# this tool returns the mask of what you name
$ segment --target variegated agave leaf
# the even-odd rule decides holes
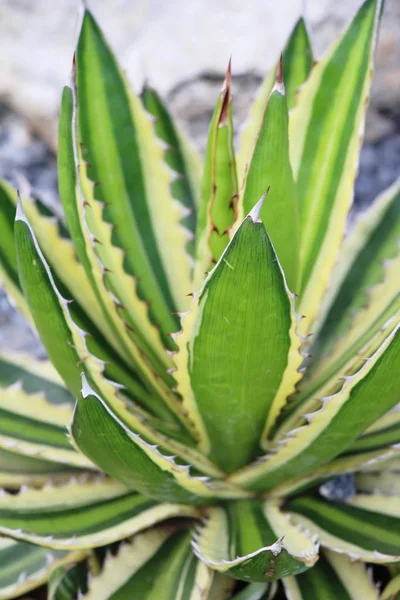
[[[11,299],[36,329],[49,355],[46,361],[5,353],[0,354],[0,598],[15,598],[47,582],[50,600],[249,600],[335,598],[346,600],[389,600],[400,590],[394,562],[400,562],[400,431],[398,374],[400,361],[400,194],[398,181],[386,190],[348,233],[345,224],[351,204],[382,4],[379,0],[366,0],[347,29],[320,60],[315,63],[306,23],[300,18],[275,68],[266,77],[235,150],[230,64],[213,112],[204,164],[154,89],[146,87],[140,97],[133,92],[91,13],[85,11],[69,84],[63,91],[59,125],[58,176],[65,223],[24,193],[22,198],[6,183],[0,185],[0,276]],[[355,493],[335,500],[327,496],[333,477],[351,475]],[[380,594],[365,565],[376,563],[394,577]]]

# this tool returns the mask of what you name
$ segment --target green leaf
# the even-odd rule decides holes
[[[398,403],[398,384],[392,375],[394,367],[400,359],[400,324],[386,339],[372,357],[368,359],[356,374],[345,379],[343,386],[337,393],[320,399],[318,408],[314,413],[304,415],[307,424],[289,433],[286,438],[277,441],[276,451],[268,455],[261,461],[245,468],[230,478],[233,483],[255,491],[267,491],[287,480],[307,474],[330,461],[351,446],[355,439],[380,417]],[[380,403],[376,402],[376,397],[380,397]]]
[[[267,600],[274,597],[273,587],[268,583],[252,583],[247,586],[241,591],[233,596],[232,600]]]
[[[400,557],[400,509],[398,498],[373,495],[355,495],[345,503],[333,502],[328,502],[312,497],[295,498],[287,503],[285,509],[295,514],[293,520],[304,527],[308,527],[313,534],[317,534],[322,545],[335,551],[348,554],[351,558],[376,563],[381,563],[398,561]]]
[[[199,526],[193,546],[196,555],[211,568],[240,580],[258,582],[273,581],[294,573],[299,573],[312,566],[318,558],[318,545],[298,529],[292,526],[280,511],[277,503],[253,500],[228,503],[224,506],[209,508],[203,525]]]
[[[0,240],[0,281],[10,299],[11,303],[17,307],[28,321],[31,325],[32,320],[28,306],[22,292],[18,276],[18,271],[16,251],[13,231],[15,215],[15,202],[13,199],[14,191],[10,185],[5,182],[0,180],[0,229],[2,233]]]
[[[67,438],[67,428],[72,416],[72,407],[70,403],[62,405],[49,403],[44,395],[40,392],[28,394],[23,391],[21,384],[18,382],[6,388],[0,388],[0,448],[11,450],[17,453],[41,459],[45,459],[79,468],[93,469],[94,465],[83,456],[75,451]]]
[[[131,403],[128,412],[126,403],[119,395],[119,386],[105,378],[104,373],[105,366],[103,360],[107,358],[107,352],[103,349],[104,356],[93,356],[89,348],[97,343],[89,338],[86,343],[87,333],[75,323],[71,315],[75,313],[74,306],[62,296],[57,288],[50,269],[43,256],[21,206],[19,205],[15,227],[15,234],[18,256],[21,283],[33,315],[37,329],[53,364],[63,378],[74,396],[79,396],[81,385],[80,375],[82,371],[88,376],[107,402],[123,420],[131,425],[139,433],[145,432],[148,438],[154,441],[160,439],[155,430],[150,430],[146,423],[153,421],[150,414]],[[184,420],[178,400],[174,394],[165,388],[157,378],[152,377],[154,406],[160,399],[177,406],[176,414]],[[205,462],[203,457],[188,449],[194,465],[199,458],[201,463]],[[178,448],[178,454],[182,453],[182,448],[186,450],[186,446],[174,444],[173,449]],[[165,446],[170,447],[168,439]],[[160,391],[161,398],[157,397]]]
[[[200,176],[202,168],[201,159],[172,118],[167,108],[156,91],[146,84],[141,95],[145,109],[155,118],[154,128],[158,137],[164,144],[164,154],[165,160],[169,167],[175,171],[176,175],[171,185],[171,191],[174,198],[178,200],[187,208],[188,214],[181,222],[191,231],[194,237],[196,226],[196,215],[199,202]],[[192,241],[188,241],[188,247],[192,247]]]
[[[19,277],[24,294],[30,308],[36,327],[50,359],[74,396],[79,392],[80,377],[79,356],[64,316],[68,303],[57,290],[49,267],[39,247],[33,232],[23,212],[21,203],[17,211],[14,229],[17,253]]]
[[[122,360],[150,382],[154,379],[154,373],[167,381],[171,379],[165,372],[172,365],[163,347],[158,329],[149,321],[147,305],[138,297],[136,280],[124,270],[124,252],[112,242],[113,226],[104,220],[102,208],[94,198],[94,186],[88,179],[85,165],[77,149],[75,157],[73,148],[75,120],[70,89],[65,89],[61,108],[59,165],[60,179],[60,192],[72,234],[88,279],[95,293],[93,312],[88,313],[94,320],[97,326],[105,335]],[[76,172],[79,176],[77,182]]]
[[[183,532],[174,532],[169,527],[148,531],[138,535],[130,542],[122,545],[119,550],[118,555],[107,558],[102,572],[96,577],[91,578],[88,593],[83,596],[83,600],[129,600],[136,597],[144,600],[211,600],[209,593],[213,578],[213,572],[193,555],[190,545],[190,534]]]
[[[27,355],[19,353],[0,352],[0,387],[5,388],[19,383],[24,393],[29,394],[42,393],[48,402],[55,405],[68,404],[73,405],[74,399],[65,387],[62,380],[50,361],[46,360],[39,360]]]
[[[228,497],[240,497],[247,496],[245,492],[207,477],[191,475],[189,466],[175,461],[173,456],[169,456],[160,448],[147,442],[143,438],[127,428],[110,410],[102,400],[90,387],[84,378],[81,398],[77,402],[71,429],[72,437],[77,447],[105,472],[129,487],[158,500],[194,504],[204,504],[205,498]],[[102,445],[98,444],[99,435],[103,441]]]
[[[94,338],[89,338],[86,347],[85,332],[76,327],[71,319],[71,311],[76,317],[77,311],[76,305],[70,305],[57,289],[54,279],[23,213],[21,207],[17,216],[16,231],[16,238],[17,247],[19,239],[18,255],[21,269],[21,281],[26,293],[29,304],[34,307],[34,317],[37,328],[52,361],[74,394],[80,390],[80,371],[86,369],[82,366],[82,360],[91,373],[91,376],[96,378],[101,387],[105,385],[108,389],[106,396],[125,408],[124,402],[115,398],[116,390],[104,379],[102,372],[105,366],[88,353],[88,348],[95,346],[99,340],[98,331],[89,328],[89,333],[95,333]],[[152,387],[156,386],[169,401],[173,400],[174,406],[178,404],[172,393],[168,392],[156,378],[152,376]],[[165,412],[156,392],[152,400],[152,405],[157,410],[157,402],[161,410],[161,414],[165,419]],[[106,371],[126,375],[121,367],[113,368],[116,364],[114,359]],[[100,358],[110,361],[110,353],[101,346]],[[149,392],[139,386],[135,386],[140,388],[139,398],[144,401]],[[125,385],[132,383],[132,374],[122,380]],[[43,312],[43,302],[47,310]]]
[[[392,472],[388,470],[379,470],[381,471],[376,471],[360,473],[356,475],[355,479],[357,490],[363,493],[369,493],[382,494],[386,496],[391,496],[400,497],[400,473],[396,471]]]
[[[55,482],[61,482],[71,477],[75,472],[79,474],[81,472],[67,465],[37,458],[9,450],[0,449],[0,487],[3,488],[19,490],[21,486],[28,485],[37,486],[44,485],[50,479]]]
[[[297,576],[283,579],[283,583],[287,596],[292,600],[348,600],[378,600],[378,592],[363,564],[352,561],[349,558],[333,552],[326,551],[321,555],[317,564],[311,569]]]
[[[266,106],[276,79],[276,68],[269,71],[260,87],[256,97],[251,106],[249,116],[245,123],[239,139],[239,148],[236,155],[239,186],[241,187],[243,181],[257,140],[257,137],[264,114]]]
[[[361,451],[376,450],[395,444],[399,444],[400,434],[400,412],[396,411],[397,412],[391,412],[385,415],[370,427],[362,436],[358,438],[346,452],[346,454],[353,454]]]
[[[297,351],[300,342],[295,333],[297,321],[293,308],[294,298],[287,289],[279,263],[258,214],[262,201],[260,201],[238,230],[213,271],[209,275],[200,293],[196,295],[191,311],[182,320],[183,329],[176,339],[180,351],[173,357],[178,368],[174,374],[184,405],[197,429],[200,447],[223,471],[230,472],[247,463],[259,451],[261,434],[269,420],[273,421],[288,393],[293,392],[293,378],[300,375],[296,372],[302,358]]]
[[[351,204],[361,142],[360,132],[363,128],[372,73],[372,64],[378,23],[382,5],[381,0],[366,0],[349,27],[323,58],[313,69],[298,98],[297,104],[291,114],[290,132],[291,146],[291,161],[297,185],[300,212],[301,244],[300,256],[302,285],[300,311],[308,317],[303,321],[304,333],[308,333],[311,329],[330,275],[345,230],[347,214]]]
[[[282,63],[278,69],[276,84],[273,88],[262,119],[255,146],[245,180],[245,186],[243,194],[243,207],[245,215],[249,212],[266,189],[270,187],[268,201],[264,206],[260,214],[283,269],[290,290],[298,293],[299,226],[296,188],[293,178],[289,155],[288,120],[288,109],[282,77]]]
[[[74,600],[80,596],[77,595],[87,590],[87,582],[88,570],[86,565],[83,561],[77,564],[57,567],[52,573],[48,585],[48,600]]]
[[[327,360],[320,370],[315,369],[314,376],[307,378],[307,374],[300,382],[294,394],[284,407],[278,419],[272,435],[277,439],[302,424],[304,420],[303,415],[314,411],[317,407],[321,398],[331,395],[338,391],[344,378],[352,376],[360,370],[366,360],[370,359],[379,348],[391,332],[395,330],[399,321],[397,316],[393,314],[400,306],[400,294],[391,304],[389,311],[385,311],[379,318],[374,327],[369,329],[360,337],[355,336],[355,343],[352,335],[362,324],[367,315],[361,311],[354,319],[356,327],[353,331],[349,331],[347,336],[338,342],[334,353],[327,357]],[[396,268],[394,264],[391,280],[373,291],[378,301],[379,296],[390,294],[394,287],[396,279]]]
[[[54,568],[62,564],[69,564],[84,557],[87,552],[84,550],[71,552],[65,551],[51,551],[48,549],[22,542],[17,541],[7,538],[0,538],[0,597],[5,600],[18,597],[46,582]]]
[[[399,254],[398,241],[400,234],[400,178],[376,198],[372,205],[359,216],[353,228],[346,237],[340,251],[340,260],[333,271],[329,288],[323,302],[319,317],[322,321],[322,327],[319,336],[319,343],[320,351],[329,351],[329,342],[345,334],[352,320],[351,314],[365,308],[369,303],[368,296],[372,288],[386,279],[385,267],[386,262],[396,258]]]
[[[194,276],[194,287],[200,286],[204,279],[206,272],[217,262],[229,241],[230,237],[230,230],[235,220],[237,211],[238,184],[236,170],[236,163],[233,144],[232,102],[231,91],[231,68],[229,64],[222,91],[217,101],[209,128],[206,154],[202,184],[202,191],[197,223],[196,240],[196,258]]]
[[[114,225],[113,237],[115,244],[125,251],[124,266],[128,272],[139,279],[138,285],[139,295],[151,303],[151,313],[166,333],[176,329],[176,320],[171,316],[171,312],[184,309],[185,296],[190,290],[190,257],[185,250],[187,235],[181,221],[184,212],[179,202],[173,199],[170,189],[172,174],[164,159],[162,146],[155,133],[152,121],[139,100],[128,87],[120,70],[96,23],[90,13],[85,12],[76,55],[76,71],[79,141],[82,145],[82,156],[87,165],[89,179],[96,184],[94,191],[95,197],[101,204],[105,219]]]
[[[5,535],[46,547],[58,549],[80,549],[103,546],[122,539],[166,519],[180,517],[192,517],[196,514],[191,506],[168,504],[160,504],[155,501],[128,490],[124,485],[108,479],[81,478],[59,487],[47,486],[41,489],[23,489],[18,495],[5,493],[0,498],[0,532]]]
[[[72,90],[66,86],[63,90],[59,119],[58,136],[57,168],[58,170],[58,183],[59,195],[62,203],[63,211],[71,238],[73,240],[75,250],[80,262],[83,266],[92,288],[94,286],[93,278],[91,275],[91,270],[86,251],[84,236],[77,203],[77,175],[76,162],[74,151],[73,129],[74,125],[73,120],[74,116],[73,111],[73,97]],[[91,317],[97,322],[96,316],[94,312],[96,305],[92,307]]]
[[[300,88],[307,79],[313,65],[313,52],[305,20],[301,17],[296,24],[290,37],[283,53],[283,73],[287,97],[288,108],[291,109],[296,105],[297,93]]]
[[[214,571],[213,581],[211,588],[209,592],[209,596],[207,600],[231,600],[232,590],[236,587],[237,581],[230,577],[222,574],[218,572]]]
[[[63,223],[53,211],[39,200],[34,198],[23,199],[24,211],[46,259],[61,285],[68,289],[70,294],[82,307],[88,315],[97,318],[96,305],[96,298],[89,280],[82,265],[78,262],[75,247]],[[12,197],[15,204],[18,194],[14,192]]]
[[[293,479],[274,488],[269,494],[270,497],[275,497],[280,498],[295,494],[311,488],[315,488],[335,476],[348,473],[355,474],[360,473],[360,478],[364,472],[368,474],[371,471],[379,470],[386,467],[388,461],[400,458],[400,444],[390,446],[386,446],[376,450],[366,451],[361,451],[357,453],[342,455],[313,471],[305,476]]]
[[[400,592],[400,574],[398,574],[390,581],[384,589],[379,597],[379,600],[397,600]]]
[[[361,215],[353,229],[345,240],[340,252],[340,258],[332,275],[328,291],[320,312],[318,328],[321,327],[316,343],[311,351],[315,358],[310,366],[309,373],[314,380],[317,370],[319,379],[324,372],[340,368],[346,358],[357,353],[371,339],[382,324],[399,310],[400,283],[397,274],[400,268],[400,255],[398,241],[400,237],[400,181],[396,181],[390,188],[380,195],[370,208]]]
[[[296,99],[296,91],[308,77],[312,64],[312,50],[304,20],[300,19],[293,30],[283,53],[283,63],[284,79],[287,90],[288,106],[290,110],[293,106]],[[256,143],[258,134],[276,77],[276,67],[270,70],[264,80],[251,107],[249,115],[240,137],[239,150],[237,154],[237,160],[240,186],[244,177]]]

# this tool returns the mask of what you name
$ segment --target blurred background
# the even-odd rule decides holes
[[[232,54],[234,107],[237,130],[246,116],[249,105],[262,79],[277,57],[300,14],[305,14],[309,24],[316,57],[321,55],[359,7],[362,0],[185,0],[87,0],[87,4],[94,14],[117,55],[133,86],[139,90],[144,80],[149,81],[165,98],[172,112],[187,127],[200,151],[204,149],[208,125],[214,103],[221,86],[228,60]],[[22,176],[29,181],[36,195],[57,207],[56,167],[55,163],[57,116],[62,87],[69,82],[72,58],[79,27],[82,8],[81,0],[0,0],[0,175],[16,184]],[[400,0],[386,0],[376,60],[376,73],[368,115],[365,139],[355,197],[358,206],[363,207],[400,174]],[[0,346],[41,352],[38,344],[8,303],[0,288]]]

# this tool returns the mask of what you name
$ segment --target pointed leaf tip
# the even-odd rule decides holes
[[[19,191],[17,188],[17,204],[16,208],[15,221],[22,221],[26,222],[26,218],[23,207],[22,202],[21,196]]]
[[[231,99],[231,57],[229,60],[225,78],[221,93],[222,98],[220,115],[218,124],[221,126],[228,124],[228,110]]]
[[[90,386],[87,380],[86,376],[84,372],[82,372],[81,375],[82,386],[81,393],[83,398],[85,398],[91,394],[93,394],[93,391]]]
[[[279,93],[283,96],[286,94],[283,75],[283,56],[281,53],[277,68],[276,75],[275,83],[271,93],[275,92],[275,91]]]
[[[258,223],[262,222],[260,217],[260,213],[264,204],[266,198],[269,192],[270,188],[269,186],[266,191],[263,194],[259,201],[257,202],[249,213],[248,216],[254,223]]]

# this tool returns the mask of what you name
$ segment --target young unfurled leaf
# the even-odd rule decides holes
[[[196,257],[194,277],[195,289],[201,285],[205,277],[206,272],[217,262],[229,241],[230,237],[229,231],[235,221],[238,187],[233,141],[232,103],[231,92],[231,68],[229,64],[223,88],[215,107],[208,134],[208,138],[202,185],[201,201],[197,220],[196,243]]]

